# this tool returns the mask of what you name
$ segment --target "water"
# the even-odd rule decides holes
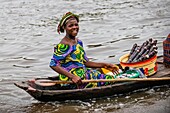
[[[87,53],[88,57],[95,61],[115,63],[119,63],[118,58],[129,51],[134,43],[140,44],[149,38],[153,38],[158,40],[158,55],[162,55],[162,42],[170,32],[170,0],[56,0],[30,0],[32,1],[24,0],[1,0],[0,9],[0,65],[0,108],[2,113],[18,113],[22,112],[33,113],[35,112],[40,113],[44,112],[59,113],[76,113],[74,112],[83,113],[110,113],[114,112],[118,113],[131,112],[131,113],[135,112],[142,113],[147,112],[154,113],[158,113],[162,112],[167,113],[170,111],[170,90],[168,86],[147,90],[137,93],[128,94],[121,96],[119,95],[102,99],[94,99],[86,101],[75,101],[48,103],[43,103],[36,100],[22,90],[14,86],[13,83],[17,81],[21,81],[38,77],[44,77],[56,75],[48,66],[53,52],[53,46],[60,41],[65,34],[58,35],[56,31],[56,27],[59,20],[64,13],[70,11],[80,15],[80,30],[78,37],[84,42],[84,46]]]

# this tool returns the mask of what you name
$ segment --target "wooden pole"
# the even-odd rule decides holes
[[[89,83],[104,82],[124,82],[139,81],[168,81],[169,80],[170,82],[170,77],[164,77],[162,78],[126,78],[122,79],[124,78],[120,79],[96,79],[86,80],[82,80],[82,83]],[[41,83],[48,83],[63,84],[70,84],[74,82],[70,81],[48,81],[42,80],[44,81],[38,81]]]

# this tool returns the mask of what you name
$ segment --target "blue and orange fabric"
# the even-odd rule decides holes
[[[87,57],[85,52],[83,48],[83,44],[81,40],[78,39],[77,44],[72,46],[71,46],[64,44],[59,44],[54,47],[54,52],[52,60],[51,58],[50,66],[55,66],[59,65],[67,71],[75,75],[80,77],[82,80],[89,79],[113,79],[113,77],[109,75],[105,75],[96,70],[89,68],[86,67],[85,64],[89,59]],[[110,84],[107,82],[100,82],[98,83],[88,83],[84,84],[79,88],[85,88],[96,87]],[[59,79],[65,81],[69,80],[69,78],[67,76],[59,74]]]

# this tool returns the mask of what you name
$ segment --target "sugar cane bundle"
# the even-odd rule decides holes
[[[136,62],[143,61],[152,57],[156,55],[157,53],[157,48],[158,50],[157,44],[157,40],[153,40],[151,37],[149,40],[147,40],[139,46],[135,43],[132,48],[130,52],[129,58],[127,62],[128,63],[132,63]]]

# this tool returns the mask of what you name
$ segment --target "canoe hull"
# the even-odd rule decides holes
[[[41,88],[35,85],[33,82],[27,81],[15,83],[16,86],[24,90],[37,100],[46,102],[49,101],[56,101],[75,100],[83,100],[95,98],[99,98],[108,96],[112,96],[116,94],[123,94],[131,92],[135,90],[141,89],[144,88],[151,88],[154,86],[166,85],[170,85],[170,80],[162,80],[160,81],[154,81],[128,82],[124,82],[114,83],[113,85],[98,87],[94,88],[78,89],[71,89],[73,90],[66,89],[68,90],[54,89],[58,87],[56,86],[46,87]],[[167,68],[163,65],[162,61],[163,60],[159,58],[158,65],[158,72],[152,76],[149,77],[154,78],[170,77],[170,73],[169,68]],[[42,78],[47,80],[50,78]],[[40,79],[42,79],[41,77]]]
[[[25,89],[21,86],[24,86],[28,84],[23,82],[22,84],[18,83],[14,84],[23,89],[33,97],[38,100],[41,101],[47,102],[48,101],[57,101],[74,100],[84,100],[88,99],[104,97],[108,96],[112,96],[116,94],[123,94],[131,92],[135,90],[141,89],[144,88],[151,88],[154,86],[166,85],[170,85],[170,81],[154,81],[150,82],[149,81],[145,82],[136,82],[120,83],[113,85],[100,87],[84,89],[66,90],[41,90],[37,89],[33,90],[29,90],[25,88]],[[29,85],[28,87],[30,87]]]

